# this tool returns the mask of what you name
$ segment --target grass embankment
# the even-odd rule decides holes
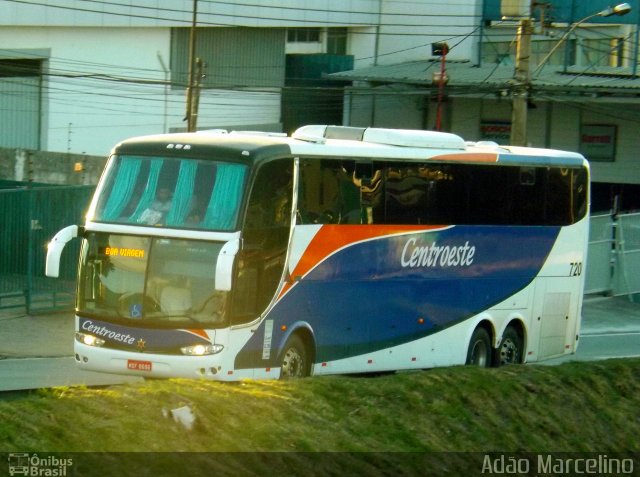
[[[571,363],[558,366],[515,366],[497,369],[459,367],[376,377],[324,377],[285,382],[218,383],[186,380],[156,381],[98,389],[60,388],[38,391],[20,398],[0,401],[0,452],[165,452],[174,451],[275,452],[494,452],[640,452],[640,358],[589,363]],[[184,405],[192,407],[197,419],[191,431],[162,414]]]
[[[370,378],[346,377],[320,377],[296,381],[224,383],[186,380],[149,381],[141,384],[116,386],[103,389],[59,388],[38,391],[19,399],[0,401],[0,451],[13,451],[344,451],[348,452],[373,451],[640,451],[640,359],[571,363],[560,366],[516,366],[489,370],[466,367],[448,368]],[[197,419],[191,432],[163,416],[163,411],[182,406],[191,405]]]

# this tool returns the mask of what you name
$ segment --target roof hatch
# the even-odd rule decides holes
[[[292,134],[293,138],[305,141],[323,143],[326,139],[347,140],[353,140],[372,143],[406,147],[465,150],[465,142],[462,138],[454,134],[434,131],[399,129],[371,128],[364,128],[337,126],[311,125],[299,128]]]

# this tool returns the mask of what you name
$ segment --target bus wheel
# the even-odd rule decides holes
[[[302,378],[310,375],[310,365],[307,351],[303,341],[298,335],[293,335],[287,342],[282,352],[280,360],[280,369],[281,367],[280,379]]]
[[[496,365],[500,366],[512,364],[520,364],[522,361],[522,353],[523,341],[519,333],[512,326],[508,326],[504,331],[500,346],[497,351],[496,360]]]
[[[485,368],[490,367],[491,363],[492,350],[491,349],[491,341],[488,333],[483,327],[477,327],[473,333],[469,344],[466,362],[467,365],[474,365]]]

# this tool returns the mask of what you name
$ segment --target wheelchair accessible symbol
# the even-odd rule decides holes
[[[130,317],[133,318],[141,318],[142,316],[142,305],[140,304],[132,304],[130,307]]]

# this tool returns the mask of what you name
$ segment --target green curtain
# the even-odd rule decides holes
[[[141,165],[141,160],[132,158],[122,158],[119,164],[115,180],[106,204],[102,214],[101,220],[111,221],[117,219],[121,214],[123,210],[130,200],[136,184]]]
[[[158,180],[162,166],[164,161],[161,159],[152,159],[150,162],[150,168],[146,186],[141,197],[137,207],[134,212],[129,218],[129,222],[137,222],[141,215],[151,204],[155,198]]]
[[[235,224],[242,195],[244,179],[246,171],[246,166],[239,164],[218,164],[215,181],[210,201],[207,208],[202,226],[208,229],[219,230],[230,230]]]
[[[193,196],[195,179],[198,163],[192,159],[188,161],[182,161],[180,167],[176,186],[173,197],[171,208],[167,216],[166,224],[172,226],[183,225],[187,216],[191,209],[193,204]]]

